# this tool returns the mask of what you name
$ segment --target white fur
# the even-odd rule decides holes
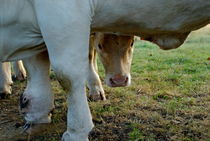
[[[21,109],[21,112],[24,112],[26,121],[34,123],[47,123],[51,122],[51,116],[50,112],[54,107],[54,96],[52,93],[49,76],[49,68],[50,66],[48,56],[46,52],[39,54],[29,58],[23,60],[26,68],[28,77],[27,78],[27,86],[24,92],[22,97],[29,101],[29,103],[25,108]]]

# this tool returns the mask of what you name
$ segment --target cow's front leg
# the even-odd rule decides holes
[[[88,67],[88,48],[90,30],[90,26],[91,16],[89,7],[86,5],[89,5],[89,1],[85,0],[63,0],[59,1],[55,0],[35,0],[35,7],[40,28],[41,28],[42,34],[48,49],[50,60],[52,67],[56,74],[61,84],[66,91],[68,95],[67,131],[63,134],[62,141],[87,141],[89,132],[92,130],[93,126],[92,119],[89,108],[85,91],[85,83],[87,79]]]
[[[52,67],[55,72],[60,83],[66,91],[68,95],[68,99],[67,101],[68,105],[67,122],[67,131],[63,134],[62,141],[88,141],[88,135],[91,130],[93,126],[92,119],[89,108],[85,91],[85,83],[87,79],[88,69],[88,46],[87,48],[88,40],[88,34],[82,33],[84,34],[74,35],[66,45],[62,45],[62,49],[60,48],[53,49],[49,46],[49,51]],[[87,35],[85,39],[84,35]]]
[[[49,76],[49,66],[50,68],[49,60],[47,52],[45,52],[29,58],[23,60],[25,67],[26,68],[28,77],[27,78],[27,86],[23,94],[21,95],[20,100],[20,110],[24,115],[24,117],[28,124],[34,123],[32,124],[41,123],[47,123],[51,122],[51,115],[50,111],[54,108],[54,97],[52,93]]]
[[[86,45],[87,41],[88,35],[85,40],[84,37],[77,36],[69,42],[66,46],[62,46],[64,50],[58,49],[54,50],[49,49],[51,57],[51,63],[53,68],[60,83],[66,91],[68,95],[68,99],[67,101],[68,105],[67,122],[67,131],[63,134],[62,141],[88,141],[88,135],[91,130],[93,126],[92,119],[88,105],[87,98],[85,92],[85,82],[87,78],[88,70],[88,58],[87,52],[88,54],[88,48],[84,46]],[[75,41],[80,40],[80,43]]]
[[[101,100],[106,100],[106,99],[103,87],[102,86],[99,76],[97,72],[98,68],[97,67],[97,63],[96,52],[95,45],[97,41],[95,40],[95,36],[93,35],[90,36],[89,51],[89,59],[88,80],[87,85],[89,89],[89,95],[92,101],[93,99],[94,101]]]

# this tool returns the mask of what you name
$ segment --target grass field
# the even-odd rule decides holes
[[[163,51],[153,44],[139,40],[135,44],[135,51],[132,66],[132,85],[124,88],[112,88],[104,87],[108,100],[97,102],[89,102],[95,126],[89,137],[91,141],[179,141],[210,141],[210,60],[207,59],[210,57],[210,28],[206,27],[191,34],[186,43],[176,50]],[[66,107],[65,98],[66,96],[52,74],[52,82],[54,91],[56,98],[56,107],[52,123],[47,131],[31,137],[32,141],[50,141],[59,140],[66,128]],[[12,116],[13,120],[4,124],[4,128],[0,123],[0,140],[2,135],[7,133],[9,129],[15,132],[14,125],[17,122],[22,122],[17,111],[17,100],[18,96],[23,90],[24,84],[16,82],[14,89],[14,95],[8,100],[2,100],[0,106],[1,114],[6,114]],[[102,79],[104,78],[104,71],[100,63],[99,65],[100,74]],[[7,110],[3,109],[8,106]]]

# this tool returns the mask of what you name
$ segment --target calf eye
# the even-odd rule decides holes
[[[102,49],[102,45],[100,44],[99,43],[98,47],[101,51]]]

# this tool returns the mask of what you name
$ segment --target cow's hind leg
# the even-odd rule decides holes
[[[49,66],[50,68],[49,60],[47,52],[43,52],[43,53],[37,55],[23,60],[27,73],[28,77],[27,78],[27,86],[23,94],[21,95],[20,100],[20,110],[24,115],[24,117],[28,124],[47,123],[51,122],[51,111],[54,107],[54,97],[52,93],[49,76]],[[26,129],[29,127],[27,124]]]

